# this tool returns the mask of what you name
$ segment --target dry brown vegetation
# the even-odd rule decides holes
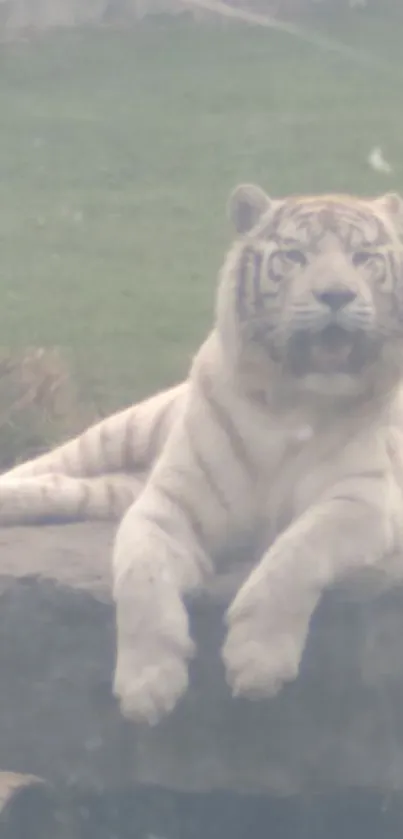
[[[95,406],[84,405],[75,385],[68,360],[58,348],[40,348],[32,347],[17,352],[4,348],[0,348],[0,470],[11,466],[17,459],[24,459],[39,453],[58,441],[79,432],[98,417]]]

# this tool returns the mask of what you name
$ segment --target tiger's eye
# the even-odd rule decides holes
[[[285,258],[290,261],[301,266],[306,266],[307,260],[305,254],[301,251],[297,249],[287,249],[282,252]]]
[[[370,261],[374,256],[374,254],[368,251],[358,251],[352,254],[352,261],[355,267],[358,267],[364,265]]]

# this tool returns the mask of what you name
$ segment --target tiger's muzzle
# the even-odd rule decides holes
[[[365,318],[341,318],[333,315],[326,324],[322,324],[315,329],[312,323],[310,329],[298,329],[288,338],[286,350],[286,362],[292,374],[299,377],[313,373],[329,375],[342,373],[356,376],[366,367],[374,362],[381,348],[381,340],[365,321]]]

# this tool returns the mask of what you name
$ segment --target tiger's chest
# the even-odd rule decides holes
[[[288,526],[296,515],[298,496],[306,479],[309,470],[311,482],[313,477],[312,468],[315,472],[319,466],[315,456],[317,439],[314,427],[306,423],[291,428],[287,427],[269,433],[262,450],[261,458],[258,466],[257,499],[258,530],[262,535],[264,541],[273,539]]]
[[[270,441],[266,445],[266,451],[260,462],[257,501],[258,531],[263,533],[262,538],[271,541],[288,527],[295,519],[320,500],[325,495],[331,495],[333,488],[341,485],[346,478],[366,472],[371,465],[381,471],[385,466],[382,446],[376,433],[372,433],[370,428],[363,433],[357,433],[354,424],[344,429],[337,425],[321,428],[309,423],[284,428],[283,433],[269,435]]]

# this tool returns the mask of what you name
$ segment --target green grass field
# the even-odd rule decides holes
[[[230,234],[224,214],[228,191],[240,180],[256,180],[274,193],[336,189],[368,193],[403,187],[403,76],[402,59],[403,27],[356,16],[351,23],[332,24],[330,35],[373,56],[375,64],[362,65],[277,33],[245,26],[216,27],[174,22],[150,22],[129,33],[105,32],[59,35],[30,44],[2,47],[0,54],[0,333],[3,346],[61,345],[71,349],[81,385],[109,410],[181,378],[211,319],[216,273]],[[370,149],[379,143],[396,169],[393,178],[371,172],[365,160]]]

